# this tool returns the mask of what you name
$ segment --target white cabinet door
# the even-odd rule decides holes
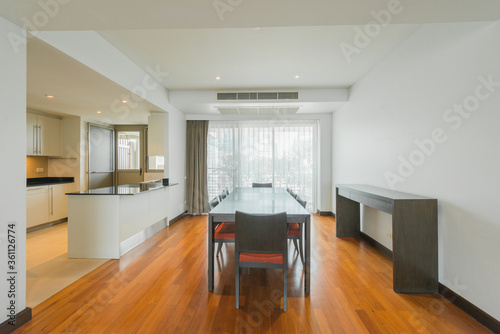
[[[68,217],[68,199],[66,193],[73,191],[74,183],[66,183],[68,184],[50,185],[49,188],[49,221],[54,221],[62,219]]]
[[[36,132],[37,134],[37,115],[29,113],[27,113],[26,118],[26,125],[27,143],[26,141],[27,146],[27,150],[26,154],[29,155],[33,155],[37,154],[37,143],[36,141],[37,137]]]
[[[41,153],[39,154],[46,156],[61,156],[61,120],[54,118],[38,115],[39,137],[40,143],[39,145]]]
[[[166,114],[154,114],[148,117],[148,156],[164,156],[165,129],[166,129],[165,125],[168,115]]]
[[[39,187],[31,187],[27,188],[26,195],[26,202],[27,226],[28,228],[48,222],[49,218],[49,207],[48,186],[41,186]]]
[[[27,126],[26,130],[27,136],[27,155],[58,156],[62,156],[61,143],[61,120],[56,118],[39,115],[31,113],[27,113],[26,117],[27,121]]]

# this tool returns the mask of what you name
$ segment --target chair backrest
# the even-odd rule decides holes
[[[221,200],[225,199],[226,197],[226,193],[227,192],[223,191],[220,196]]]
[[[303,208],[305,208],[307,203],[308,202],[303,200],[298,196],[297,195],[296,199]]]
[[[217,195],[214,199],[208,202],[209,209],[210,211],[216,207],[219,203],[219,199]]]
[[[225,191],[227,197],[229,194],[229,190],[227,189]]]
[[[257,188],[261,187],[266,188],[272,188],[272,183],[252,183],[252,187]]]
[[[257,215],[236,211],[235,222],[235,250],[237,255],[241,252],[269,254],[287,254],[287,239],[288,229],[286,212],[266,215],[258,214]]]
[[[296,194],[291,190],[289,191],[291,192],[289,192],[291,196],[295,199],[299,196]]]

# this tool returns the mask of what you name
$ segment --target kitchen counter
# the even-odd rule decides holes
[[[144,182],[68,193],[68,258],[99,258],[118,259],[124,254],[167,226],[169,222],[168,218],[169,188],[178,184],[172,184],[165,186],[159,182]]]
[[[27,187],[41,186],[44,185],[52,185],[56,184],[73,183],[74,181],[74,177],[42,177],[38,178],[27,178]]]
[[[178,183],[172,184],[165,186],[161,183],[155,183],[150,182],[146,183],[135,183],[124,185],[108,187],[87,190],[76,192],[68,193],[65,195],[135,195],[147,192],[161,189],[173,186],[178,185]]]

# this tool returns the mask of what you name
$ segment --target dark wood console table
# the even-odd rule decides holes
[[[428,198],[365,185],[337,185],[336,190],[336,237],[360,237],[360,203],[392,215],[393,254],[393,290],[398,293],[438,293],[438,250],[437,199]]]

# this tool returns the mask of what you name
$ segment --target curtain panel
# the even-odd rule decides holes
[[[187,195],[188,213],[193,214],[199,214],[208,212],[208,199],[209,201],[207,186],[207,151],[208,121],[187,121],[186,155],[187,159]]]
[[[208,191],[210,199],[217,196],[225,189],[231,190],[237,187],[252,187],[252,182],[263,183],[272,182],[274,187],[290,188],[302,198],[307,201],[307,209],[312,212],[316,210],[317,195],[318,159],[318,122],[314,120],[286,121],[210,121],[208,136],[208,158],[207,165]]]

